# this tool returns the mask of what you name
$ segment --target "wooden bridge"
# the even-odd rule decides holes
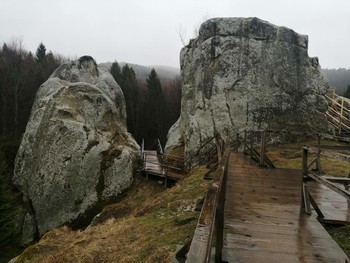
[[[175,262],[281,262],[330,262],[350,263],[349,259],[320,223],[327,222],[343,224],[349,222],[350,214],[349,204],[350,192],[337,185],[337,178],[323,178],[317,175],[311,168],[314,164],[319,169],[321,150],[314,151],[309,147],[303,147],[303,170],[281,169],[273,169],[266,167],[269,162],[264,152],[264,137],[263,135],[259,154],[256,150],[253,157],[262,165],[258,166],[250,157],[236,151],[226,148],[208,191],[194,235],[191,243],[178,251]],[[251,147],[245,143],[244,147],[246,151],[252,153]],[[315,157],[308,163],[308,157],[315,152]],[[215,253],[211,249],[215,245]]]
[[[210,161],[215,160],[214,156],[217,156],[218,147],[222,147],[222,145],[218,145],[213,138],[206,141],[194,155],[189,157],[186,163],[183,156],[177,156],[166,154],[163,151],[161,144],[159,140],[157,140],[157,150],[144,150],[144,142],[142,142],[141,151],[141,158],[143,163],[141,171],[147,176],[147,178],[151,175],[160,178],[164,179],[164,184],[166,188],[169,181],[179,181],[184,178],[188,171],[199,165],[204,164],[208,164]],[[222,141],[219,142],[222,144]]]

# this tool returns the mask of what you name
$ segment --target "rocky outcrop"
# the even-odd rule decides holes
[[[86,56],[72,62],[61,65],[39,89],[24,136],[17,154],[13,182],[23,194],[28,211],[24,219],[23,228],[23,242],[28,243],[36,234],[40,236],[51,229],[72,221],[91,211],[105,202],[114,198],[130,185],[133,177],[134,165],[138,155],[139,147],[126,129],[126,119],[125,102],[121,89],[107,70],[96,66],[96,62],[90,57]]]
[[[262,129],[296,130],[300,131],[323,130],[328,126],[324,115],[327,105],[324,95],[328,88],[328,84],[320,68],[318,58],[309,58],[308,53],[308,37],[297,33],[290,29],[276,26],[256,18],[214,18],[203,23],[200,28],[198,37],[181,50],[180,59],[183,85],[182,90],[181,114],[179,119],[169,131],[166,149],[169,150],[183,144],[185,148],[185,152],[187,156],[197,151],[200,146],[210,138],[218,134],[227,141],[235,137],[237,130],[243,128]]]

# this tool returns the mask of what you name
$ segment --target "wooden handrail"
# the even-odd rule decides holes
[[[185,166],[187,171],[188,171],[201,164],[206,164],[209,162],[204,160],[213,159],[216,154],[219,160],[219,155],[224,153],[219,153],[219,151],[224,149],[223,148],[224,142],[221,138],[217,138],[214,136],[208,140],[203,144],[199,148],[194,155],[186,157],[185,161],[186,165]],[[209,148],[205,148],[209,143],[214,141],[213,145]],[[202,150],[205,149],[205,151]]]
[[[309,214],[311,213],[310,205],[311,203],[320,218],[323,218],[323,215],[316,203],[312,198],[308,190],[307,186],[307,182],[310,178],[324,185],[337,193],[350,200],[350,192],[331,182],[333,178],[329,178],[320,176],[314,172],[309,170],[314,162],[316,164],[317,170],[321,171],[320,170],[320,155],[324,156],[337,159],[344,159],[350,162],[350,156],[344,154],[338,153],[331,153],[327,151],[324,151],[319,148],[307,146],[303,146],[302,151],[303,152],[302,159],[302,171],[303,175],[302,190],[302,205],[306,213]],[[316,153],[316,157],[312,160],[309,165],[308,158],[308,153]]]
[[[230,152],[230,148],[225,148],[224,154],[216,171],[212,182],[209,187],[201,212],[196,228],[187,257],[187,263],[205,263],[210,262],[211,250],[214,238],[216,239],[216,255],[215,257],[217,262],[221,262],[223,241],[223,222],[224,204],[226,192],[226,187],[228,163]],[[216,233],[216,237],[214,237],[214,232]]]

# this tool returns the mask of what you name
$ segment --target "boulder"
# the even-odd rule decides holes
[[[182,80],[183,84],[182,91],[181,114],[178,120],[169,131],[166,147],[167,151],[180,146],[184,146],[186,156],[193,154],[198,150],[200,146],[213,137],[219,135],[228,142],[235,138],[237,130],[245,128],[252,129],[268,129],[296,131],[324,131],[327,127],[327,122],[324,114],[327,107],[327,102],[324,96],[329,86],[321,69],[317,58],[309,58],[308,53],[308,37],[297,33],[285,27],[279,27],[257,18],[213,18],[203,23],[200,28],[198,37],[181,50],[180,59]]]
[[[24,219],[23,228],[23,242],[27,243],[35,236],[40,236],[51,229],[76,220],[93,211],[105,203],[116,197],[131,184],[135,165],[138,159],[139,147],[126,129],[126,116],[125,103],[122,91],[109,72],[103,68],[99,68],[93,58],[86,56],[78,60],[61,65],[39,89],[32,110],[31,115],[16,158],[13,181],[15,185],[23,194],[28,212]]]

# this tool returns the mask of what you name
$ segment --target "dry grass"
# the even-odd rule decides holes
[[[21,254],[16,262],[43,262],[47,263],[80,262],[116,262],[120,263],[145,262],[170,262],[177,244],[184,244],[193,233],[200,212],[194,212],[197,200],[204,196],[208,186],[208,182],[202,179],[207,169],[200,167],[193,172],[186,180],[169,189],[164,190],[162,185],[158,185],[154,182],[147,182],[141,178],[137,179],[134,186],[124,195],[118,203],[105,208],[96,224],[82,231],[73,231],[66,227],[56,229],[44,235],[38,243],[29,247]]]
[[[316,146],[318,142],[314,141],[307,141],[303,142],[289,144],[268,146],[267,153],[268,156],[275,165],[276,167],[281,168],[302,169],[302,145],[311,145]],[[334,159],[326,157],[321,157],[321,167],[323,174],[335,176],[340,176],[347,177],[350,171],[350,166],[349,162],[344,160]],[[334,142],[326,140],[322,140],[320,145],[335,146],[349,146],[348,144],[339,142]],[[350,151],[346,151],[342,150],[342,153],[350,155]],[[311,155],[309,161],[315,156]],[[337,151],[335,150],[326,150],[329,151]]]

